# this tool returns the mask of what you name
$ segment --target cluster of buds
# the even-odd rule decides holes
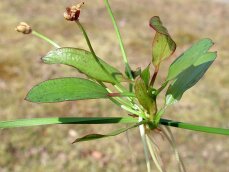
[[[21,22],[15,29],[15,30],[24,34],[30,34],[32,32],[32,28],[26,23],[25,22]]]
[[[69,7],[66,8],[66,12],[64,14],[64,18],[69,21],[77,21],[79,17],[80,13],[80,10],[81,6],[85,3],[83,2],[80,3],[75,6]]]

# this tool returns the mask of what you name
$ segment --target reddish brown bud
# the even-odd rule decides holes
[[[32,32],[32,28],[26,23],[25,22],[21,22],[15,29],[15,30],[24,34],[30,34]]]
[[[69,21],[74,21],[78,20],[80,13],[80,9],[84,3],[85,2],[82,2],[76,5],[77,6],[68,7],[66,8],[66,12],[64,14],[64,18]]]

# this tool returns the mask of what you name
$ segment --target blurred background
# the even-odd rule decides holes
[[[184,94],[182,101],[167,110],[165,117],[170,119],[211,126],[229,128],[229,79],[228,75],[229,55],[229,1],[225,0],[135,0],[128,1],[115,0],[109,0],[120,27],[130,63],[133,69],[146,67],[151,58],[151,45],[154,32],[147,24],[151,16],[159,15],[164,24],[168,29],[177,44],[177,50],[171,59],[163,64],[158,77],[157,84],[162,83],[165,78],[168,66],[179,54],[199,39],[207,37],[212,39],[215,43],[213,50],[218,50],[218,57],[202,80],[194,87]],[[74,69],[63,65],[52,65],[42,64],[40,58],[54,48],[45,42],[31,35],[23,35],[13,30],[20,21],[28,22],[33,29],[51,38],[62,46],[78,47],[88,49],[85,40],[76,25],[63,19],[63,13],[66,7],[79,2],[71,0],[42,0],[38,1],[32,0],[0,0],[0,7],[0,107],[0,120],[10,120],[21,118],[71,116],[126,116],[127,114],[108,101],[102,100],[95,101],[91,100],[50,104],[36,104],[25,101],[24,98],[29,90],[36,84],[47,79],[66,76],[83,76]],[[28,128],[8,129],[0,130],[0,172],[43,172],[64,171],[101,172],[105,171],[112,172],[120,171],[127,172],[133,172],[146,171],[144,155],[138,129],[134,129],[125,134],[110,138],[91,142],[85,142],[71,145],[71,142],[76,138],[92,132],[105,133],[120,126],[110,125],[105,126],[93,125],[57,125]],[[172,129],[180,153],[188,171],[229,172],[229,137],[195,132],[174,128]],[[123,63],[113,27],[102,0],[86,0],[80,18],[81,22],[85,26],[97,55],[123,71]],[[157,142],[160,147],[163,160],[169,172],[176,172],[177,170],[175,158],[169,145],[163,138],[158,137]]]

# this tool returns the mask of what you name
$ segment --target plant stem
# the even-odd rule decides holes
[[[33,35],[38,37],[42,39],[52,45],[56,48],[60,48],[60,46],[56,43],[47,37],[33,30],[32,33]]]
[[[100,62],[96,55],[94,50],[92,46],[88,36],[83,26],[80,22],[81,21],[77,20],[75,21],[82,32],[84,36],[84,37],[86,40],[88,46],[93,56],[102,69],[109,75],[111,74],[104,68],[104,67]],[[113,77],[115,81],[115,85],[116,84],[120,83],[115,79],[117,78]]]
[[[146,137],[144,125],[140,125],[139,128],[141,138],[144,150],[145,157],[147,169],[147,172],[150,172],[151,170],[149,155],[149,151],[146,140]],[[139,122],[141,122],[143,120],[140,116],[139,118]]]
[[[106,6],[108,12],[110,16],[115,30],[119,43],[121,51],[123,58],[123,60],[125,64],[125,68],[127,73],[128,73],[128,77],[132,80],[133,80],[133,76],[132,75],[131,70],[126,54],[124,46],[120,32],[118,27],[114,16],[110,6],[108,0],[104,0],[104,2]]]
[[[169,81],[165,81],[167,82],[164,82],[160,88],[156,90],[156,95],[158,95],[167,85]]]
[[[88,46],[92,54],[96,59],[97,57],[93,49],[88,36],[84,28],[78,19],[77,21],[76,19],[76,22],[78,26],[82,32],[86,40]]]
[[[156,66],[155,67],[154,73],[150,82],[150,85],[153,87],[155,81],[159,70],[159,66],[160,65]]]
[[[175,127],[179,128],[186,129],[190,130],[203,132],[216,134],[229,135],[229,129],[219,128],[210,127],[197,125],[192,124],[188,123],[179,122],[166,119],[162,119],[161,117],[160,122],[160,124],[163,125]]]
[[[114,103],[120,107],[122,107],[122,105],[124,105],[130,108],[134,107],[133,106],[133,104],[131,102],[127,101],[124,100],[124,99],[117,97],[109,97],[110,100]],[[99,84],[105,88],[106,88],[107,91],[112,94],[113,92],[108,88],[107,88],[105,84],[100,81],[98,81]]]

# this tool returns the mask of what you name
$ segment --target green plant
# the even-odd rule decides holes
[[[146,67],[143,71],[131,71],[122,42],[120,34],[107,0],[104,1],[112,18],[119,41],[123,56],[124,61],[126,68],[125,75],[96,56],[85,31],[78,19],[80,11],[79,6],[68,8],[65,18],[72,21],[76,22],[83,33],[89,46],[90,52],[84,50],[73,48],[61,48],[52,41],[30,28],[27,33],[31,33],[44,39],[59,49],[50,52],[42,59],[45,63],[54,64],[59,63],[73,66],[90,78],[89,80],[78,78],[65,78],[50,80],[42,83],[34,87],[27,96],[26,99],[33,102],[56,102],[70,100],[105,98],[109,99],[122,108],[128,111],[133,116],[139,117],[139,119],[128,117],[106,118],[65,118],[31,119],[20,120],[11,122],[1,122],[0,125],[2,128],[23,126],[28,126],[46,124],[56,124],[60,123],[65,124],[94,124],[117,123],[131,123],[130,127],[121,129],[104,135],[98,134],[92,134],[75,140],[75,142],[90,140],[116,135],[129,129],[139,126],[145,150],[146,157],[148,157],[148,150],[161,172],[163,169],[157,161],[156,152],[151,145],[152,143],[148,136],[148,132],[154,132],[156,128],[160,128],[169,141],[174,144],[171,134],[167,128],[163,128],[162,125],[169,125],[188,129],[213,133],[225,134],[229,135],[229,131],[225,129],[220,129],[198,126],[166,120],[161,118],[165,111],[167,106],[171,105],[180,99],[185,91],[194,85],[203,75],[216,57],[216,53],[207,51],[213,45],[210,39],[204,39],[198,42],[183,54],[171,65],[166,79],[160,88],[155,88],[154,84],[162,61],[170,57],[175,50],[176,45],[158,17],[154,17],[150,20],[150,24],[156,32],[153,44],[152,63],[155,70],[152,76],[150,74],[150,65]],[[169,84],[165,97],[165,105],[162,107],[157,107],[156,101],[158,97],[166,87]],[[125,88],[121,83],[125,82],[129,84],[129,89]],[[118,92],[111,92],[109,88],[114,86]],[[23,23],[20,28],[27,28],[30,27]],[[149,164],[149,159],[146,163]],[[103,83],[110,83],[106,85]]]

